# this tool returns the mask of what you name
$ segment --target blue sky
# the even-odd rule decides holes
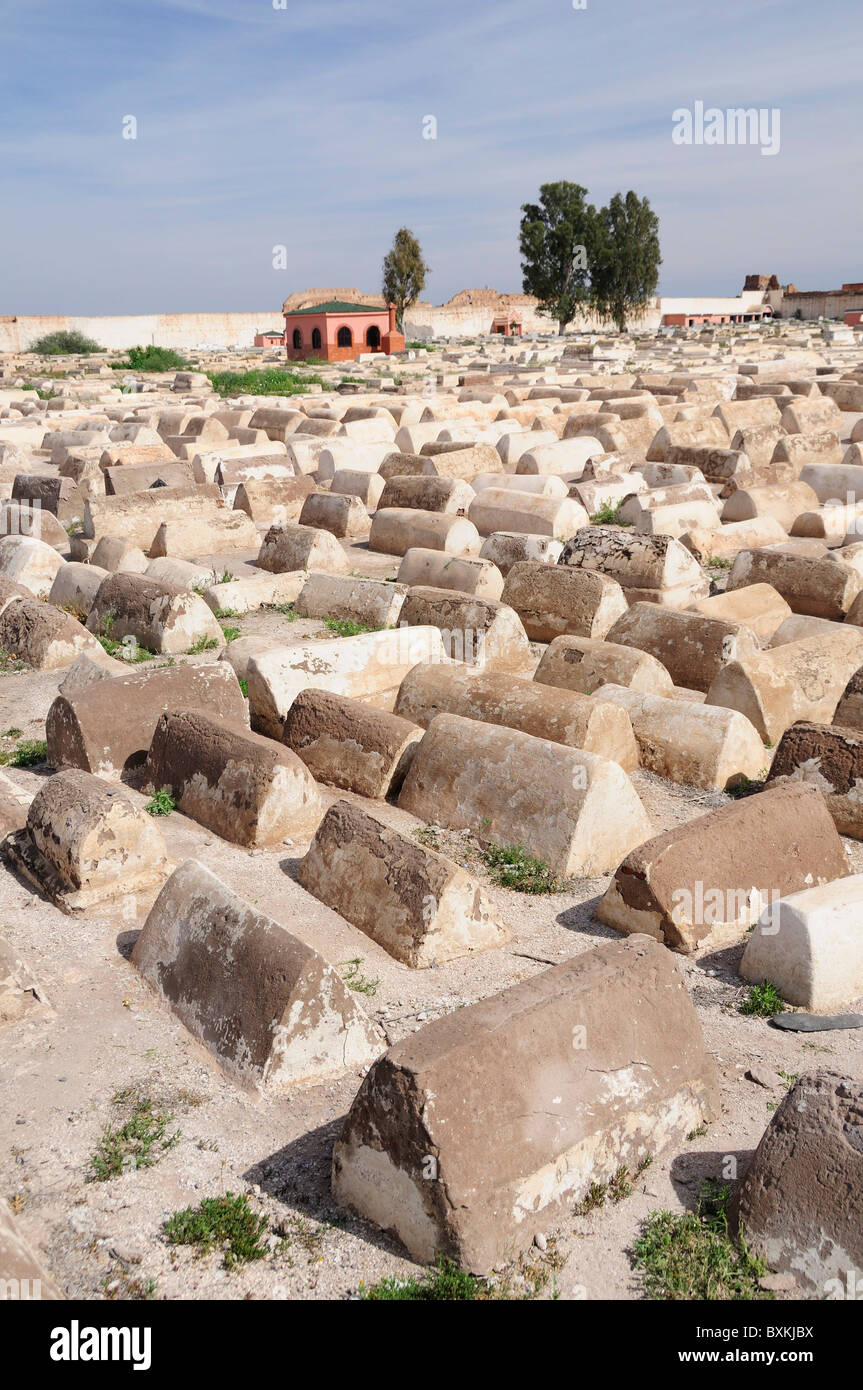
[[[0,312],[89,314],[278,309],[288,293],[311,285],[379,289],[381,260],[400,224],[416,231],[433,271],[423,296],[439,303],[466,286],[520,290],[519,211],[544,181],[565,178],[584,184],[596,203],[630,187],[649,197],[661,220],[662,292],[669,295],[737,293],[747,272],[772,272],[804,289],[863,279],[863,3],[854,0],[587,0],[583,10],[568,0],[288,0],[281,10],[270,0],[0,0],[0,179]],[[679,146],[671,142],[672,112],[698,100],[709,106],[780,108],[781,150],[763,157],[757,147]],[[124,116],[138,120],[137,140],[122,139]],[[287,269],[274,270],[272,248],[287,248]],[[437,140],[423,139],[423,117],[437,119]]]

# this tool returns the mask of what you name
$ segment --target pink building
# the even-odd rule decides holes
[[[359,354],[373,352],[391,353],[404,351],[405,337],[396,331],[395,307],[379,308],[338,301],[328,301],[308,308],[285,313],[285,346],[288,359],[295,360],[317,357],[327,361],[353,361]]]
[[[256,334],[254,338],[254,347],[272,347],[280,345],[284,342],[284,330],[272,330],[265,332]]]
[[[516,336],[521,337],[523,333],[523,323],[521,317],[516,313],[496,315],[492,321],[491,333],[500,334],[507,337]]]

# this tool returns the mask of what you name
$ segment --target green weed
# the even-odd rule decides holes
[[[696,1212],[680,1214],[663,1211],[650,1213],[643,1234],[633,1246],[634,1264],[642,1273],[648,1297],[657,1300],[768,1300],[774,1295],[760,1288],[759,1281],[769,1270],[764,1261],[750,1253],[744,1242],[735,1242],[729,1234],[727,1212],[730,1188],[712,1181],[704,1184]]]
[[[204,1254],[215,1248],[224,1250],[224,1266],[228,1268],[264,1258],[268,1248],[260,1241],[267,1225],[265,1217],[254,1214],[245,1195],[235,1195],[229,1192],[221,1196],[203,1199],[197,1208],[190,1207],[177,1212],[164,1223],[163,1230],[170,1244],[195,1246]]]

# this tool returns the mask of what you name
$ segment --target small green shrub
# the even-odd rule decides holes
[[[156,654],[141,646],[133,637],[122,641],[113,638],[115,615],[113,611],[109,610],[103,615],[97,639],[107,654],[120,657],[134,664],[154,659]]]
[[[758,984],[751,985],[744,1000],[737,1008],[740,1013],[748,1016],[769,1017],[786,1011],[787,1007],[784,1000],[774,984],[768,980]]]
[[[190,1207],[177,1212],[164,1223],[163,1230],[170,1244],[195,1246],[205,1254],[215,1248],[224,1249],[224,1266],[228,1268],[264,1258],[268,1248],[260,1241],[267,1224],[265,1217],[254,1214],[245,1195],[235,1195],[229,1192],[221,1196],[203,1199],[197,1208]]]
[[[128,351],[128,356],[125,362],[118,364],[120,368],[134,371],[165,372],[172,370],[188,370],[191,364],[183,357],[173,350],[153,345],[132,347]]]
[[[357,957],[340,963],[347,968],[341,978],[351,990],[369,995],[375,995],[380,983],[379,978],[371,979],[363,975],[359,969],[363,958]]]
[[[235,626],[223,625],[222,629],[226,642],[232,642],[241,636],[241,629]]]
[[[436,1267],[420,1276],[406,1279],[386,1278],[368,1287],[361,1285],[360,1293],[363,1301],[463,1301],[476,1300],[483,1295],[484,1286],[478,1278],[460,1269],[449,1261],[439,1257]]]
[[[214,637],[201,636],[189,649],[188,655],[199,654],[207,650],[215,649],[218,645],[218,640]]]
[[[155,1106],[153,1100],[142,1098],[135,1101],[130,1118],[120,1125],[107,1124],[103,1132],[91,1161],[91,1173],[93,1181],[105,1181],[121,1175],[130,1168],[146,1168],[152,1166],[180,1140],[180,1130],[166,1137],[168,1127],[173,1117]]]
[[[646,1223],[643,1234],[633,1246],[634,1265],[642,1272],[648,1297],[657,1300],[770,1300],[774,1295],[760,1288],[759,1281],[769,1270],[764,1261],[750,1253],[744,1242],[735,1242],[729,1234],[727,1212],[730,1188],[711,1181],[704,1184],[696,1211],[682,1214],[665,1211],[652,1212]]]
[[[47,742],[43,740],[27,739],[19,742],[14,751],[6,752],[0,752],[0,765],[7,765],[17,767],[28,767],[37,765],[45,762],[47,758]]]
[[[135,642],[123,642],[99,635],[98,640],[107,654],[121,658],[135,664],[155,659],[156,654]]]
[[[592,525],[617,525],[624,526],[633,524],[620,519],[619,513],[622,502],[616,504],[605,503],[589,518]]]
[[[491,844],[482,851],[482,859],[493,881],[500,886],[533,895],[557,893],[564,890],[566,884],[554,875],[545,862],[532,856],[525,847]]]
[[[76,330],[59,330],[39,338],[27,351],[43,355],[63,355],[68,354],[84,355],[106,351],[98,343]]]
[[[154,816],[168,816],[176,809],[176,803],[173,797],[167,789],[163,788],[156,791],[153,797],[145,808],[148,813]]]

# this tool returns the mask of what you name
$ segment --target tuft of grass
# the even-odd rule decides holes
[[[156,1279],[151,1277],[144,1278],[123,1273],[115,1273],[102,1279],[102,1288],[105,1299],[109,1301],[156,1301],[158,1287]]]
[[[304,393],[311,384],[320,384],[324,390],[331,390],[332,386],[324,381],[320,376],[312,374],[304,375],[274,367],[263,369],[251,369],[244,372],[225,371],[207,373],[209,379],[215,390],[223,397],[237,396],[245,394],[264,395],[291,395]]]
[[[241,636],[241,629],[235,626],[223,625],[222,629],[226,642],[232,642]]]
[[[648,1297],[657,1300],[771,1300],[774,1294],[760,1288],[759,1281],[768,1271],[766,1262],[750,1253],[744,1241],[735,1242],[728,1231],[727,1206],[731,1189],[711,1180],[703,1184],[696,1212],[680,1214],[663,1211],[650,1213],[642,1235],[633,1246],[634,1264],[642,1273]]]
[[[460,1269],[450,1261],[439,1256],[436,1266],[419,1277],[411,1277],[406,1279],[386,1278],[373,1285],[359,1287],[362,1301],[470,1301],[485,1297],[485,1285],[480,1279]]]
[[[296,620],[298,616],[294,603],[283,603],[277,604],[262,605],[266,608],[279,614],[292,622]]]
[[[116,655],[133,663],[138,663],[154,659],[156,654],[143,647],[135,640],[127,642],[117,640],[113,635],[115,619],[114,611],[108,610],[103,616],[97,638],[106,653],[112,656]]]
[[[153,797],[145,808],[148,813],[154,816],[168,816],[176,809],[176,803],[173,797],[167,789],[163,788],[156,791]]]
[[[16,674],[25,670],[25,664],[15,655],[0,647],[0,675]]]
[[[787,1007],[784,1000],[774,984],[770,981],[765,981],[759,984],[751,985],[745,998],[737,1008],[740,1013],[748,1016],[767,1017],[786,1011]]]
[[[281,1234],[283,1247],[291,1247],[297,1245],[308,1255],[312,1257],[319,1256],[328,1229],[327,1225],[314,1226],[300,1215],[290,1214],[282,1218],[275,1228]]]
[[[14,726],[4,732],[0,737],[5,738],[18,738],[22,735],[23,730]]]
[[[172,370],[188,370],[191,366],[189,361],[173,350],[153,345],[130,347],[126,360],[115,364],[115,368],[136,371],[165,372]]]
[[[221,575],[216,578],[216,584],[226,584],[231,582],[235,579],[235,575],[230,570],[224,570]]]
[[[592,1182],[586,1194],[574,1209],[574,1215],[583,1216],[603,1207],[607,1199],[615,1205],[630,1197],[635,1190],[631,1174],[625,1165],[620,1165],[608,1184]],[[647,1154],[641,1161],[636,1169],[635,1178],[640,1177],[653,1162],[652,1154]]]
[[[247,1196],[228,1192],[221,1196],[203,1199],[197,1208],[190,1207],[177,1212],[164,1223],[163,1230],[170,1244],[195,1246],[203,1253],[208,1253],[214,1248],[224,1249],[224,1266],[228,1268],[264,1258],[268,1248],[260,1241],[267,1224],[265,1217],[257,1215],[251,1210]]]
[[[440,840],[441,828],[431,823],[425,826],[414,828],[413,833],[420,843],[426,847],[432,849],[438,849],[440,846]]]
[[[126,643],[105,637],[99,637],[98,640],[107,654],[119,657],[135,664],[155,659],[157,654],[136,643]]]
[[[503,846],[491,844],[482,851],[481,857],[493,881],[500,886],[532,895],[557,893],[564,890],[566,884],[554,875],[544,860],[534,858],[524,846]]]
[[[615,1205],[631,1196],[635,1189],[632,1183],[629,1171],[625,1165],[621,1165],[616,1171],[609,1185],[609,1198]],[[640,1167],[639,1172],[644,1171]]]
[[[244,678],[239,678],[239,683],[241,691],[244,697],[248,699],[248,681]]]
[[[724,570],[731,568],[732,562],[730,558],[712,555],[708,555],[703,563],[705,568]]]
[[[373,626],[347,619],[340,619],[333,617],[325,617],[324,622],[325,628],[343,638],[382,630],[379,626]]]
[[[609,1190],[607,1184],[592,1182],[586,1194],[574,1208],[574,1214],[580,1216],[588,1215],[591,1211],[601,1208],[604,1204]]]
[[[743,799],[749,796],[760,793],[764,788],[765,780],[750,780],[746,775],[741,775],[735,782],[725,788],[726,794],[735,799]]]
[[[630,522],[622,521],[619,516],[620,509],[622,505],[622,501],[616,504],[608,503],[603,504],[590,518],[591,525],[619,525],[624,526],[633,524]]]
[[[366,1301],[531,1301],[539,1297],[550,1282],[554,1280],[552,1298],[558,1297],[554,1273],[565,1263],[556,1250],[556,1240],[552,1235],[548,1242],[548,1253],[541,1257],[535,1250],[525,1254],[517,1265],[489,1279],[477,1277],[461,1269],[451,1261],[439,1255],[435,1266],[417,1277],[401,1278],[386,1278],[370,1286],[360,1285],[360,1298]]]
[[[369,995],[376,994],[380,982],[379,978],[371,979],[363,975],[359,969],[363,958],[357,957],[340,963],[347,969],[341,978],[351,990]]]
[[[167,1134],[173,1116],[158,1108],[152,1100],[146,1097],[135,1100],[130,1118],[120,1125],[108,1124],[104,1129],[90,1164],[92,1181],[107,1181],[133,1169],[151,1167],[180,1140],[180,1130]],[[122,1094],[114,1103],[121,1103],[125,1098]]]
[[[47,742],[43,740],[27,739],[18,742],[14,751],[0,752],[0,765],[7,765],[17,767],[28,767],[37,765],[45,762],[47,758]],[[21,730],[10,730],[8,734],[2,737],[8,737],[20,734]]]
[[[237,617],[239,616],[238,611],[230,608],[226,609],[218,608],[215,613],[216,618],[220,620]]]
[[[218,645],[218,640],[214,637],[201,636],[189,649],[188,654],[199,654],[207,650],[215,649]]]

